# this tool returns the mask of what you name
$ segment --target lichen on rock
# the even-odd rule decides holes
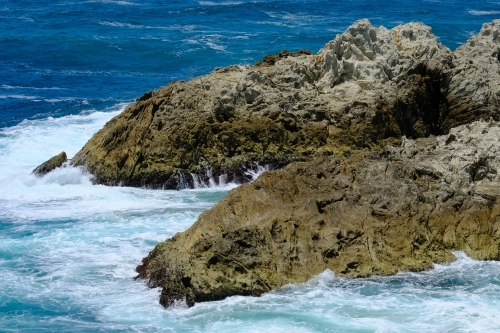
[[[177,300],[187,299],[188,306],[203,301],[219,300],[232,295],[258,295],[290,283],[303,282],[329,268],[338,276],[353,277],[394,274],[399,271],[418,271],[431,268],[433,263],[446,262],[455,259],[451,251],[462,250],[474,259],[499,260],[500,236],[499,170],[500,166],[500,124],[493,122],[479,122],[452,129],[448,135],[415,140],[404,139],[401,147],[387,146],[379,152],[367,152],[341,160],[331,156],[318,158],[308,162],[293,162],[282,170],[266,172],[254,182],[234,189],[212,209],[203,213],[191,228],[158,245],[138,268],[139,277],[148,279],[150,287],[162,287],[160,302],[167,307]]]

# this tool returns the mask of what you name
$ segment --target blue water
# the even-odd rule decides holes
[[[0,332],[389,332],[500,332],[500,262],[476,262],[457,252],[457,261],[449,265],[437,265],[434,270],[422,273],[403,273],[393,277],[364,279],[351,281],[337,278],[327,271],[306,284],[286,287],[258,298],[234,297],[218,302],[199,304],[189,310],[181,306],[167,311],[158,304],[158,290],[148,290],[142,281],[133,281],[134,268],[155,244],[189,227],[200,213],[218,202],[236,184],[220,184],[214,187],[180,191],[158,191],[92,185],[87,174],[77,168],[60,169],[39,180],[29,173],[38,164],[63,150],[71,157],[107,121],[137,97],[172,80],[186,79],[207,73],[216,66],[253,63],[267,54],[283,50],[311,49],[314,53],[357,19],[369,18],[374,25],[390,27],[415,20],[428,24],[443,44],[454,49],[479,30],[483,23],[500,17],[500,3],[492,1],[351,1],[245,1],[156,1],[138,0],[40,1],[2,0],[0,7]]]
[[[172,80],[185,79],[207,73],[216,66],[253,63],[269,53],[304,48],[316,52],[327,42],[343,31],[358,18],[369,18],[374,25],[390,27],[413,20],[422,21],[431,26],[443,44],[454,49],[480,28],[482,23],[500,17],[500,4],[494,1],[440,1],[436,0],[418,1],[375,0],[365,1],[342,0],[330,1],[309,1],[301,0],[279,1],[249,1],[245,0],[207,1],[72,0],[62,1],[37,1],[3,0],[0,4],[0,127],[12,126],[25,119],[43,119],[49,116],[58,117],[93,110],[102,110],[119,102],[130,101]]]

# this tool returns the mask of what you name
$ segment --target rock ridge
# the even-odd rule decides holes
[[[374,28],[368,20],[359,20],[314,55],[307,51],[283,52],[275,56],[269,56],[255,66],[232,66],[216,69],[209,74],[187,81],[173,82],[139,98],[97,132],[71,161],[72,165],[85,166],[94,177],[94,182],[111,185],[146,186],[157,188],[178,188],[181,181],[191,181],[190,173],[202,175],[210,168],[214,176],[227,175],[242,181],[242,170],[254,163],[283,166],[293,161],[307,161],[320,156],[341,155],[361,149],[378,149],[389,143],[397,144],[401,136],[416,138],[446,133],[453,127],[479,119],[498,119],[499,94],[498,77],[499,20],[486,24],[480,32],[455,52],[450,51],[436,40],[429,27],[421,23],[410,23],[390,29]]]
[[[67,155],[64,151],[59,154],[51,158],[37,167],[32,171],[33,173],[34,174],[40,177],[62,166],[68,161]]]

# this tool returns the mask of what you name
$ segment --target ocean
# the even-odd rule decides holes
[[[265,55],[283,50],[308,49],[315,52],[358,19],[367,18],[376,26],[392,27],[411,21],[421,21],[431,26],[439,41],[453,50],[478,31],[484,23],[500,17],[500,2],[454,0],[386,1],[314,1],[300,0],[278,1],[176,1],[122,0],[50,1],[2,0],[0,7],[0,332],[396,332],[500,332],[500,262],[478,262],[457,251],[455,262],[421,273],[400,273],[394,276],[347,280],[326,271],[304,284],[287,286],[257,298],[235,296],[219,302],[200,303],[191,308],[179,306],[166,310],[158,302],[158,290],[147,288],[143,281],[134,281],[135,267],[157,243],[189,227],[203,211],[213,206],[238,184],[202,184],[194,189],[171,191],[92,185],[88,174],[78,168],[59,169],[40,179],[31,175],[31,169],[64,149],[71,158],[99,128],[136,98],[173,80],[185,80],[210,72],[214,67],[254,63]]]

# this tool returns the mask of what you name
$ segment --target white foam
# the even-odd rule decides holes
[[[18,94],[12,94],[10,95],[0,95],[0,99],[21,99],[34,100],[39,98],[41,98],[37,96]]]
[[[228,182],[228,175],[223,174],[219,176],[217,180],[214,178],[213,173],[211,169],[207,169],[206,172],[205,177],[202,178],[208,178],[208,181],[204,181],[199,175],[191,173],[190,175],[192,179],[194,189],[229,189],[233,188],[237,186],[237,184],[233,182]]]
[[[266,15],[272,19],[275,19],[272,21],[255,21],[254,24],[264,25],[283,26],[287,27],[302,26],[317,24],[321,21],[326,20],[326,17],[317,15],[311,15],[304,13],[275,12],[265,12]],[[277,19],[279,21],[273,21]]]
[[[68,315],[48,317],[48,321],[36,317],[28,310],[16,317],[0,316],[0,327],[17,327],[29,330],[50,330],[56,327],[70,327],[74,330],[93,331],[137,328],[138,331],[159,331],[175,322],[158,303],[157,290],[149,290],[142,281],[134,281],[135,267],[155,244],[189,227],[201,212],[209,208],[224,195],[225,191],[220,189],[176,191],[165,191],[120,187],[109,187],[91,184],[89,175],[80,168],[67,167],[57,169],[40,179],[29,173],[36,165],[64,149],[71,156],[107,121],[125,106],[119,105],[113,110],[82,115],[23,122],[16,126],[0,130],[0,180],[2,187],[0,194],[0,228],[0,246],[2,273],[0,303],[18,302],[49,311],[62,309]],[[97,320],[81,320],[80,313]]]
[[[394,276],[351,280],[338,277],[328,270],[304,284],[289,285],[259,297],[234,296],[218,302],[200,303],[191,308],[180,305],[167,311],[158,304],[158,290],[147,289],[143,281],[133,281],[135,267],[157,243],[189,227],[203,211],[213,206],[232,186],[227,180],[196,189],[177,191],[167,191],[91,185],[90,178],[82,169],[69,167],[58,169],[39,179],[29,173],[38,164],[63,150],[71,157],[101,126],[125,106],[119,105],[114,110],[43,120],[24,121],[16,126],[0,130],[0,228],[0,266],[2,270],[0,306],[10,303],[28,304],[31,308],[63,313],[42,319],[28,309],[15,316],[0,316],[0,327],[17,327],[21,330],[55,330],[60,327],[75,331],[202,332],[327,332],[331,331],[410,332],[483,332],[500,331],[500,262],[476,262],[460,252],[455,253],[457,260],[449,264],[435,265],[434,270],[418,273],[400,273]],[[256,165],[246,172],[252,180],[270,167]]]
[[[136,29],[151,29],[164,30],[168,30],[172,29],[170,27],[162,26],[152,26],[142,25],[112,21],[113,22],[107,21],[98,21],[98,24],[107,26],[118,27],[122,27]]]
[[[113,22],[105,21],[99,21],[98,23],[102,25],[115,27],[119,27],[136,28],[142,28],[145,26],[141,25],[138,25],[127,23],[118,22],[114,21]]]
[[[278,18],[287,21],[297,22],[302,21],[313,21],[324,20],[325,16],[314,15],[310,15],[306,13],[294,13],[284,12],[280,13],[272,12],[265,12],[269,17],[274,18]]]
[[[204,177],[190,172],[190,174],[194,189],[222,189],[229,190],[238,186],[238,183],[234,181],[230,181],[230,175],[226,174],[223,174],[216,178],[213,176],[213,172],[210,168],[206,170]],[[253,167],[248,168],[243,172],[247,178],[249,182],[253,182],[263,173],[271,169],[269,165],[262,166],[256,163]],[[203,179],[207,179],[206,181]]]
[[[500,13],[500,11],[496,10],[468,10],[468,11],[471,15],[478,16],[496,15],[499,15]]]
[[[69,90],[68,88],[50,87],[34,87],[16,86],[7,85],[3,84],[5,85],[1,85],[1,88],[6,89],[21,89],[38,90]]]
[[[264,165],[262,166],[258,164],[255,164],[255,166],[248,168],[245,172],[244,170],[244,174],[250,177],[251,179],[250,181],[252,182],[256,180],[261,174],[272,169],[271,168],[269,165]]]
[[[223,2],[205,1],[198,1],[199,4],[203,6],[234,6],[244,4],[244,2],[240,1],[229,1]]]
[[[205,44],[210,48],[218,51],[227,52],[225,47],[221,45],[215,43],[211,41],[206,41]]]
[[[75,210],[68,210],[68,206],[72,205],[72,201],[93,198],[97,200],[102,196],[93,190],[90,180],[90,176],[81,169],[69,167],[56,170],[41,179],[36,177],[30,172],[38,165],[62,151],[66,151],[69,157],[73,156],[97,130],[103,126],[105,122],[118,113],[124,108],[125,104],[120,104],[105,112],[94,112],[87,115],[78,115],[59,118],[50,118],[43,120],[25,120],[16,126],[0,130],[0,180],[2,187],[0,194],[0,199],[4,204],[4,209],[0,211],[0,217],[5,217],[25,219],[50,218],[60,218],[69,216],[75,211],[82,212],[89,208],[85,203],[77,206]]]
[[[176,24],[169,26],[169,29],[177,31],[179,31],[187,33],[193,32],[199,27],[196,25],[185,25]]]
[[[35,20],[29,17],[23,16],[18,16],[20,17],[16,17],[16,19],[25,21],[30,22],[35,22]]]
[[[83,115],[75,115],[59,118],[48,118],[44,120],[25,120],[13,127],[0,129],[0,148],[2,145],[5,149],[0,150],[0,166],[4,174],[16,173],[30,170],[48,158],[64,150],[67,152],[69,157],[75,154],[92,135],[94,133],[103,126],[106,121],[121,112],[126,104],[122,103],[112,108],[105,112],[93,112]]]
[[[56,103],[68,101],[73,101],[77,99],[74,97],[66,97],[64,98],[57,98],[47,99],[43,99],[43,101],[50,103]]]
[[[84,2],[87,3],[94,3],[113,4],[125,6],[140,6],[141,4],[133,2],[128,1],[112,0],[88,0]]]

